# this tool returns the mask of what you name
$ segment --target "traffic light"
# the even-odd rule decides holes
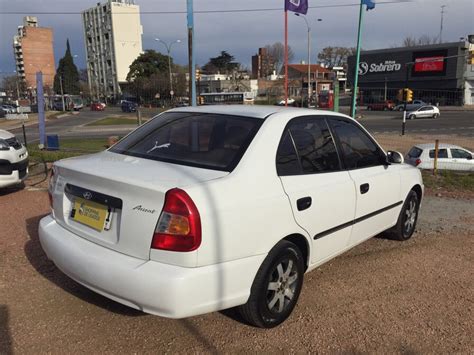
[[[397,100],[401,102],[402,101],[404,101],[404,91],[403,89],[399,89],[397,93]]]
[[[198,82],[201,78],[201,73],[200,69],[196,69],[195,72],[195,78]]]
[[[406,101],[409,102],[413,101],[413,91],[411,89],[407,88],[406,89]]]

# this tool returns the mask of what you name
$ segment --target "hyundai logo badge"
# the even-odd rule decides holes
[[[83,193],[83,197],[88,200],[90,200],[92,197],[92,193],[88,191]]]

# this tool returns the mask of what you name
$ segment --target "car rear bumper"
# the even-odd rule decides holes
[[[61,227],[50,215],[41,220],[39,227],[40,242],[49,259],[53,261],[59,269],[74,280],[98,293],[118,302],[145,312],[171,318],[182,318],[233,307],[245,303],[249,296],[252,283],[256,273],[266,255],[261,255],[219,264],[194,268],[186,268],[127,256],[86,240]]]

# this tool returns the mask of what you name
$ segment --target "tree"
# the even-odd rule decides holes
[[[79,73],[72,56],[70,48],[69,40],[67,40],[67,45],[66,52],[63,58],[60,59],[59,63],[54,80],[54,91],[57,93],[61,93],[61,85],[62,83],[63,94],[69,94],[76,95],[80,93],[79,77]]]
[[[231,73],[239,68],[240,64],[234,61],[234,57],[226,51],[221,51],[220,55],[216,57],[210,58],[209,62],[204,65],[201,69],[206,73],[211,74],[215,74],[219,73],[223,74],[227,74]]]
[[[139,55],[132,63],[129,68],[130,68],[129,72],[127,76],[127,81],[131,82],[139,78],[149,78],[155,74],[164,73],[168,73],[168,56],[155,51],[156,50],[145,50],[145,52]],[[171,57],[171,67],[173,67],[173,62]]]
[[[322,49],[320,53],[318,53],[318,60],[325,65],[329,67],[347,67],[347,61],[348,57],[356,53],[356,48],[348,47],[333,47],[329,46]]]
[[[3,92],[4,91],[10,96],[14,97],[18,100],[22,95],[22,93],[26,90],[26,86],[25,82],[21,80],[21,78],[17,75],[10,75],[12,76],[7,76],[3,78],[1,87]],[[19,98],[18,96],[19,93]]]
[[[265,73],[268,75],[275,71],[276,73],[280,73],[282,68],[284,64],[284,59],[285,54],[284,45],[280,42],[275,42],[274,44],[265,46],[266,51],[267,55],[264,59],[264,66],[272,69],[270,73]],[[294,57],[293,51],[289,45],[288,47],[288,62],[292,61]]]
[[[403,46],[406,47],[413,47],[419,45],[426,45],[435,44],[437,40],[437,37],[431,37],[428,35],[424,34],[417,38],[413,36],[407,36],[403,41]]]

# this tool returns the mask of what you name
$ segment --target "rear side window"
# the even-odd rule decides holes
[[[288,175],[307,174],[331,172],[340,170],[340,165],[335,145],[327,124],[323,118],[304,117],[292,120],[289,124],[282,138],[277,154],[277,171],[280,176]]]
[[[447,149],[439,149],[438,152],[438,158],[448,158]],[[434,158],[435,156],[435,151],[434,149],[429,151],[429,156],[430,158]]]
[[[139,128],[110,149],[113,152],[148,159],[217,170],[232,171],[238,163],[264,120],[237,116],[202,113],[189,113],[169,112],[161,115]]]
[[[419,158],[421,155],[422,151],[423,150],[417,147],[412,147],[408,153],[408,157],[413,158]]]
[[[362,129],[353,123],[344,120],[332,119],[330,121],[335,133],[338,137],[339,143],[343,153],[345,165],[347,169],[353,169],[362,168],[380,165],[386,160],[384,153]]]

